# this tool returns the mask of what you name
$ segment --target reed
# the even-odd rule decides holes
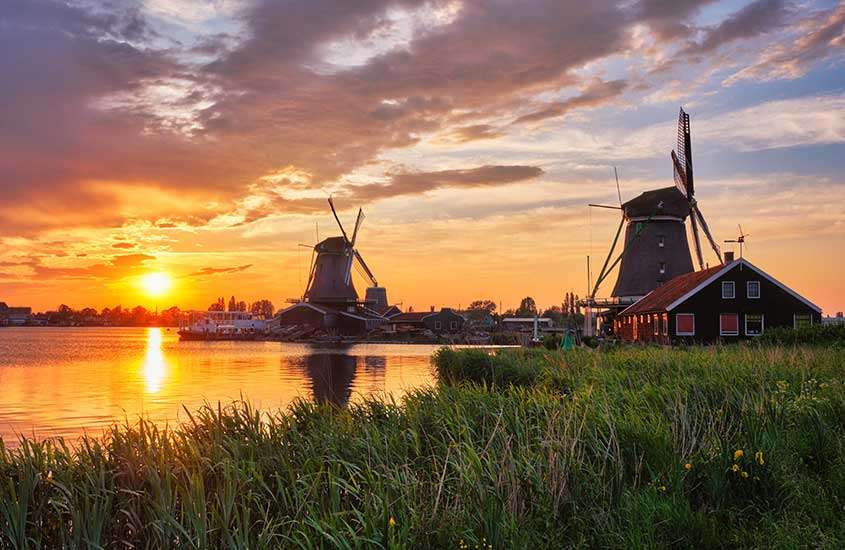
[[[342,410],[301,401],[284,411],[258,411],[245,402],[203,407],[177,427],[158,427],[146,420],[115,425],[105,437],[75,442],[21,440],[16,448],[0,447],[0,547],[87,548],[407,548],[430,547],[484,548],[592,546],[623,547],[842,547],[845,527],[841,512],[845,497],[845,352],[833,348],[738,347],[685,349],[629,348],[605,352],[512,350],[489,353],[467,350],[440,350],[433,361],[443,383],[411,393],[401,403],[371,398]]]

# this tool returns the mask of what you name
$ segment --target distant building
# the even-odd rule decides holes
[[[835,316],[822,317],[822,325],[832,325],[845,324],[845,315],[841,312],[837,312]]]
[[[503,318],[500,323],[502,330],[517,332],[529,332],[534,330],[535,317],[509,317],[507,318]],[[554,321],[550,318],[542,317],[537,319],[538,329],[542,331],[552,329],[554,328]]]
[[[467,321],[467,323],[471,328],[479,330],[489,331],[495,329],[496,321],[493,315],[487,309],[470,309],[459,312]]]
[[[19,307],[9,306],[4,302],[0,302],[0,326],[21,326],[29,323],[32,315],[31,307]]]
[[[299,302],[277,313],[274,321],[281,326],[292,326],[297,325],[317,330],[330,331],[342,335],[357,335],[364,334],[382,325],[385,321],[384,317],[375,312],[353,304],[344,309],[306,302]]]
[[[407,312],[392,316],[389,320],[392,329],[398,331],[402,329],[427,329],[435,333],[455,333],[463,331],[466,321],[464,317],[450,308],[444,308],[437,312],[432,309],[432,311],[426,312]]]
[[[773,327],[794,327],[821,323],[821,309],[746,260],[739,259],[721,265],[675,277],[621,312],[614,321],[614,333],[626,341],[669,343],[687,340],[701,342],[729,341],[756,336]]]

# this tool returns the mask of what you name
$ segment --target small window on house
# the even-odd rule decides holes
[[[659,265],[659,273],[661,274],[665,274],[666,272],[666,263],[664,262],[660,262]]]
[[[752,299],[756,299],[760,298],[760,281],[747,281],[747,298]]]
[[[442,327],[442,322],[439,320],[435,320],[434,326],[435,328],[435,330],[440,330]]]
[[[722,281],[722,287],[721,294],[723,299],[735,299],[735,281]]]
[[[663,312],[662,317],[663,335],[668,337],[668,314]]]
[[[794,314],[793,321],[793,325],[795,329],[799,328],[813,325],[812,324],[812,316],[809,314]]]
[[[661,235],[662,236],[658,236],[658,245],[660,248],[664,248],[665,246],[665,237]]]
[[[450,324],[450,330],[456,330],[457,328],[457,321],[451,321]]]
[[[653,324],[653,332],[654,336],[659,336],[660,332],[660,316],[656,314],[652,316]]]
[[[676,330],[675,332],[676,336],[693,336],[695,333],[695,318],[694,314],[686,313],[680,313],[675,315],[676,323]]]
[[[735,336],[739,334],[738,327],[738,314],[734,313],[720,314],[720,335],[725,336]]]
[[[761,335],[764,330],[764,316],[761,314],[745,314],[745,334],[748,336],[754,336]]]

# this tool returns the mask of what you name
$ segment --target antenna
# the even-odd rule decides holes
[[[617,167],[615,165],[614,167],[614,171],[615,177],[618,196],[620,208],[621,210],[622,204],[621,193],[618,175]]]
[[[747,237],[751,235],[744,234],[740,224],[738,224],[739,235],[736,239],[726,240],[723,242],[730,243],[738,243],[740,250],[740,259],[744,258],[743,257],[743,250],[746,236]]]

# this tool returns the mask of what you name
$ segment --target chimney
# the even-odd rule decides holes
[[[726,264],[730,263],[734,261],[734,252],[732,251],[726,251],[724,254],[724,263]]]
[[[433,305],[430,306],[430,311],[433,312],[435,311],[435,306]]]

